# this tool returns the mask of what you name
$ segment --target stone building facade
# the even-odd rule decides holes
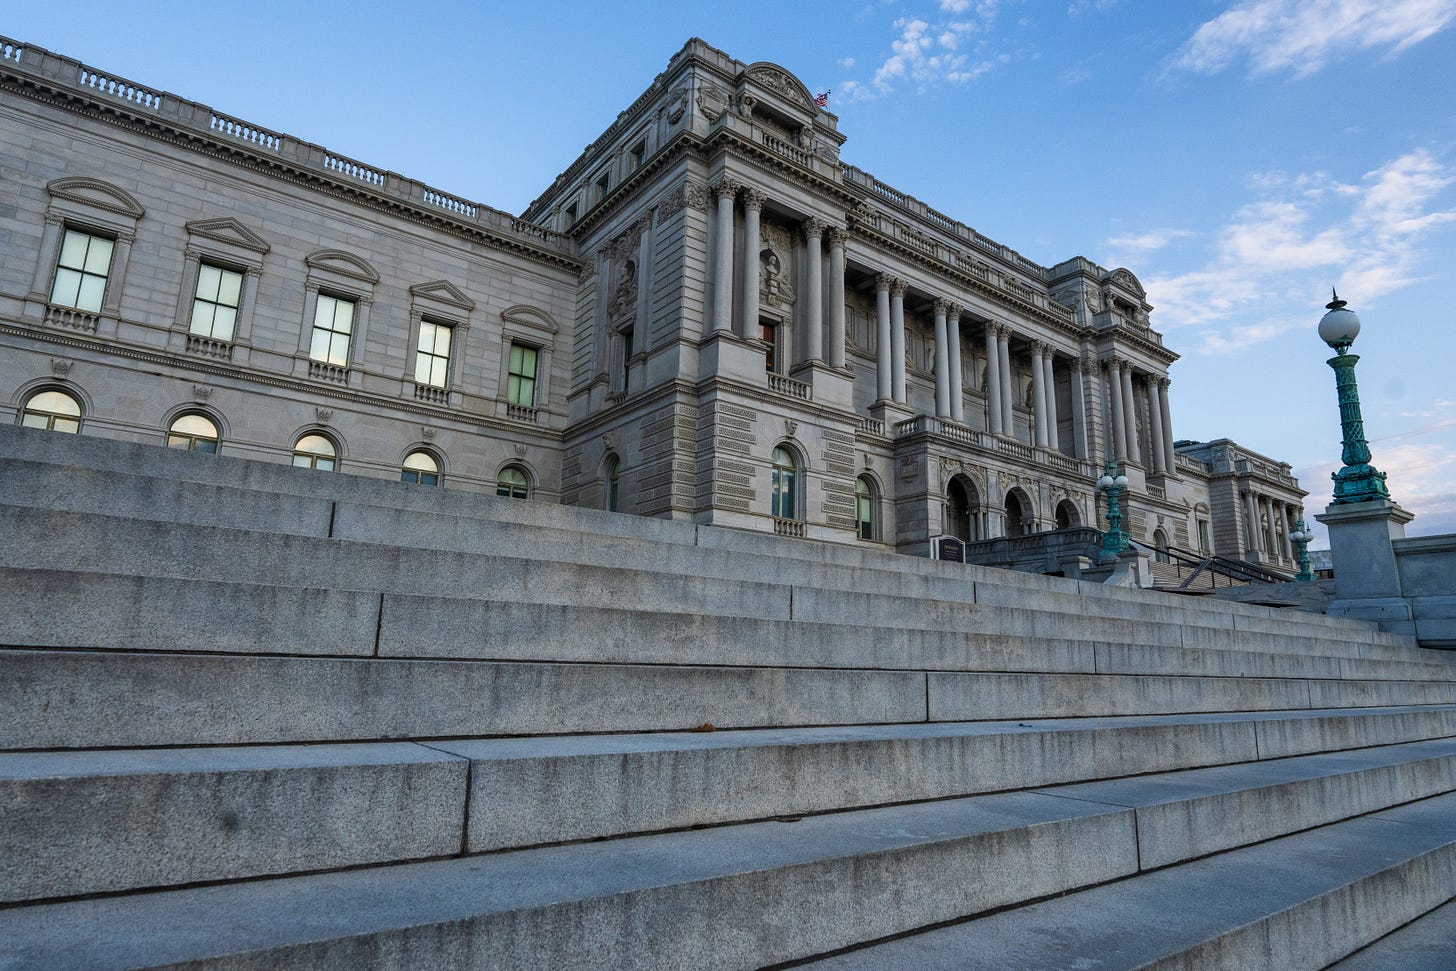
[[[8,184],[0,221],[0,420],[572,504],[924,554],[940,533],[975,540],[1098,523],[1095,481],[1109,456],[1128,474],[1127,527],[1136,539],[1293,568],[1287,535],[1305,494],[1284,466],[1228,442],[1174,443],[1167,370],[1177,357],[1150,326],[1147,296],[1134,274],[1076,258],[1044,267],[841,160],[838,122],[789,71],[769,63],[744,64],[696,39],[688,42],[640,97],[518,217],[22,43],[0,39],[0,162]]]

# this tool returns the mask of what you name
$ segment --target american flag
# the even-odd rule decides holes
[[[814,101],[817,107],[827,108],[829,102],[830,90],[827,90],[814,96]]]

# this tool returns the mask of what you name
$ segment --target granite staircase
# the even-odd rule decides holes
[[[782,966],[861,968],[1291,968],[1452,967],[1456,898],[1456,669],[1446,655],[1349,620],[908,558],[870,551],[14,428],[0,431],[0,968],[743,968]]]

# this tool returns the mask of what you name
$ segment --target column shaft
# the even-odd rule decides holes
[[[1087,430],[1085,396],[1085,378],[1083,365],[1081,359],[1075,359],[1072,366],[1071,387],[1073,434],[1073,446],[1075,458],[1088,459]]]
[[[1138,441],[1137,430],[1136,400],[1133,392],[1131,364],[1124,363],[1120,370],[1120,379],[1122,387],[1123,407],[1125,426],[1125,446],[1128,460],[1141,465],[1142,459]]]
[[[730,180],[725,180],[716,187],[718,204],[716,248],[714,266],[714,307],[712,329],[715,334],[729,333],[732,329],[732,290],[733,272],[732,265],[734,226],[733,222],[734,200],[738,186]]]
[[[1161,413],[1165,446],[1166,466],[1169,473],[1174,473],[1176,469],[1176,457],[1175,440],[1171,423],[1168,388],[1170,383],[1164,378],[1158,381],[1158,408]]]
[[[1114,361],[1108,361],[1106,370],[1111,403],[1110,430],[1107,445],[1114,459],[1118,461],[1125,460],[1128,456],[1126,445],[1126,433],[1127,425],[1124,413],[1124,406],[1121,377],[1119,365]]]
[[[1048,431],[1048,446],[1055,451],[1060,449],[1058,426],[1059,422],[1059,415],[1057,406],[1054,361],[1054,352],[1049,348],[1044,358],[1046,404]]]
[[[1001,432],[1008,437],[1014,437],[1015,425],[1009,351],[1009,328],[1002,326],[998,330],[998,365],[1001,378],[1000,389],[1002,404],[1002,416],[1003,424]]]
[[[838,228],[830,228],[830,263],[828,320],[829,328],[829,346],[827,350],[827,362],[830,367],[843,368],[845,364],[845,268],[843,232]]]
[[[934,337],[935,341],[934,360],[935,395],[935,415],[940,418],[950,418],[950,410],[949,355],[947,345],[947,308],[943,302],[936,301],[934,309]]]
[[[892,344],[889,291],[891,280],[887,275],[881,274],[877,280],[876,304],[877,308],[877,400],[888,401],[892,399]]]
[[[1033,345],[1032,356],[1033,410],[1033,421],[1034,445],[1044,448],[1048,446],[1044,357],[1044,345],[1037,343]]]
[[[892,374],[892,388],[893,398],[896,403],[903,403],[907,402],[904,309],[904,295],[906,287],[904,281],[896,280],[892,286],[890,293]]]
[[[822,289],[823,283],[822,244],[823,224],[816,219],[809,219],[804,225],[807,247],[807,321],[806,360],[818,362],[823,361],[823,308]]]
[[[947,321],[947,336],[949,357],[950,417],[954,422],[964,423],[964,391],[962,365],[960,319],[959,308],[951,306]]]
[[[1165,440],[1161,409],[1156,398],[1156,386],[1150,383],[1148,387],[1149,406],[1149,412],[1151,424],[1151,463],[1154,473],[1165,473],[1168,467],[1164,452]]]
[[[743,298],[738,333],[745,338],[756,338],[758,334],[760,302],[760,216],[763,199],[758,193],[751,189],[744,192],[744,209],[745,215],[744,244],[742,256]]]
[[[1004,429],[1002,414],[1001,383],[999,357],[999,347],[995,325],[987,324],[985,328],[985,348],[987,363],[987,383],[985,388],[987,407],[987,430],[993,434],[1002,434]]]

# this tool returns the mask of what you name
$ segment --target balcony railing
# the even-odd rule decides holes
[[[802,400],[810,400],[812,393],[811,385],[778,374],[768,373],[768,387],[774,392]]]
[[[773,521],[774,534],[803,539],[806,535],[806,523],[796,520],[776,518]]]
[[[89,333],[95,333],[98,327],[99,315],[87,311],[51,304],[46,306],[43,318],[43,323],[53,326],[67,327]]]
[[[231,361],[233,356],[233,346],[231,342],[188,333],[186,341],[186,352],[190,354],[225,361]]]

